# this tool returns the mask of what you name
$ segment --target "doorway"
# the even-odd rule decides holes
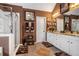
[[[42,42],[46,41],[46,17],[37,16],[36,19],[36,42]]]

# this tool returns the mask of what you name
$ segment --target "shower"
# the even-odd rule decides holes
[[[15,43],[14,41],[15,47],[16,48],[19,43],[20,45],[20,13],[14,12],[12,7],[0,5],[0,34],[13,34],[14,35],[14,39]]]
[[[13,33],[13,29],[12,31],[13,27],[12,24],[13,24],[12,11],[12,7],[4,6],[0,5],[0,33],[9,34],[9,33]]]

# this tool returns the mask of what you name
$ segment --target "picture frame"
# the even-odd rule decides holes
[[[34,13],[32,12],[26,12],[26,19],[24,20],[34,20]]]

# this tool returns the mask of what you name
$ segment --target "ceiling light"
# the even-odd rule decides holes
[[[79,5],[79,3],[73,3],[75,4],[71,5],[71,7],[75,7],[75,6]]]
[[[56,12],[53,16],[54,17],[58,15],[59,13],[60,12]]]
[[[27,16],[29,17],[31,15],[28,14]]]

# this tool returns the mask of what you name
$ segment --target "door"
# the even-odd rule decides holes
[[[42,17],[38,16],[36,18],[36,42],[41,42],[46,41],[46,17]]]

